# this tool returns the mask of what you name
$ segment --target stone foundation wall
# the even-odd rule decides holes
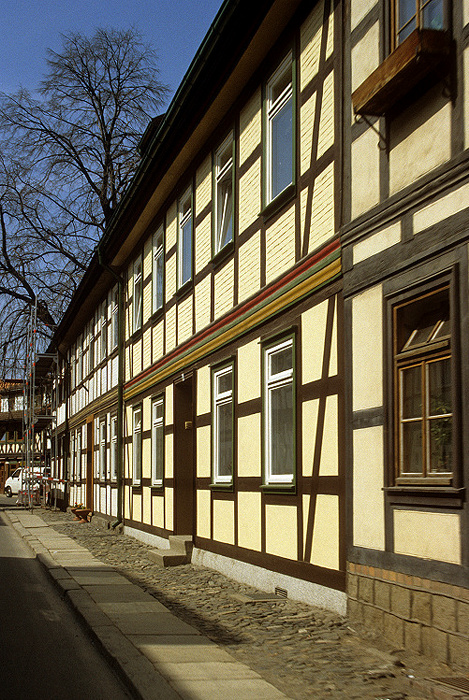
[[[427,656],[456,668],[469,669],[469,589],[377,568],[349,563],[347,574],[348,613],[350,620],[365,627],[370,631],[382,635],[392,644]]]

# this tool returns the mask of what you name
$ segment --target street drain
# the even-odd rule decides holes
[[[434,678],[430,680],[437,682],[444,685],[457,690],[469,692],[469,677],[452,677],[446,678]]]
[[[285,597],[278,595],[275,593],[259,592],[247,594],[243,594],[235,592],[230,593],[230,597],[240,602],[253,604],[256,603],[268,602],[269,603],[284,603]]]
[[[275,587],[275,595],[282,598],[286,599],[288,597],[288,593],[287,590],[279,587]]]

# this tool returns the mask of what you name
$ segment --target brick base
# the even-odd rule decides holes
[[[422,654],[457,669],[469,671],[469,589],[367,566],[348,563],[347,576],[348,612],[350,620],[358,624],[366,625],[367,629],[386,638],[389,642],[402,646],[411,652]]]

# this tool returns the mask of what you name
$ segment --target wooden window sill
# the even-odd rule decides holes
[[[449,68],[449,60],[451,44],[451,38],[449,32],[424,29],[412,32],[403,43],[396,48],[380,65],[352,94],[352,101],[354,112],[360,115],[382,116],[421,81],[437,68]]]

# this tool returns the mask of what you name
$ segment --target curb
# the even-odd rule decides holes
[[[16,531],[26,543],[65,601],[76,614],[83,627],[135,698],[139,700],[181,700],[181,696],[170,686],[165,678],[157,671],[153,665],[126,637],[99,608],[89,595],[48,552],[34,536],[30,534],[12,514],[2,511],[0,517],[4,518]]]

